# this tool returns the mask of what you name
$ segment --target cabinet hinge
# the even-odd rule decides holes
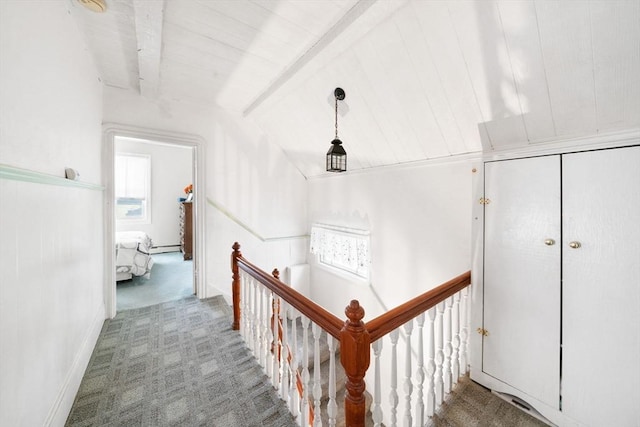
[[[480,198],[479,200],[479,204],[486,205],[488,205],[491,201],[490,199],[486,198]]]
[[[489,332],[485,329],[481,328],[477,328],[477,332],[483,336],[488,336],[489,334]]]

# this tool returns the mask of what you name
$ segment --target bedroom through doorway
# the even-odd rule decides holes
[[[194,248],[193,194],[195,151],[193,146],[178,144],[157,140],[123,136],[113,136],[113,206],[115,257],[115,293],[116,311],[143,307],[186,297],[196,293],[193,256]]]

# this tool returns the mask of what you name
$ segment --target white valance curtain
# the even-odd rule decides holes
[[[368,279],[370,267],[370,234],[368,230],[357,229],[316,223],[312,225],[311,229],[310,246],[310,252],[319,256],[320,263],[340,269],[356,275],[362,278]]]

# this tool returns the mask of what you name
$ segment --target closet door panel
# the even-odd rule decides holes
[[[640,146],[615,149],[563,155],[563,327],[562,410],[569,416],[591,426],[640,426]]]
[[[483,371],[488,374],[555,408],[559,408],[560,350],[560,238],[560,156],[549,156],[485,163],[485,198],[490,199],[485,206],[484,290],[484,327],[489,333],[483,339]]]

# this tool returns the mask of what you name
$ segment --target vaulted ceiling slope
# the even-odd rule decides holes
[[[334,134],[333,89],[341,86],[347,93],[339,108],[339,134],[347,150],[350,170],[381,166],[545,142],[556,139],[640,127],[640,0],[572,1],[291,0],[107,0],[108,12],[100,14],[78,9],[77,15],[106,85],[134,91],[157,102],[183,102],[220,107],[258,124],[272,142],[280,146],[305,177],[324,174],[323,157]]]

